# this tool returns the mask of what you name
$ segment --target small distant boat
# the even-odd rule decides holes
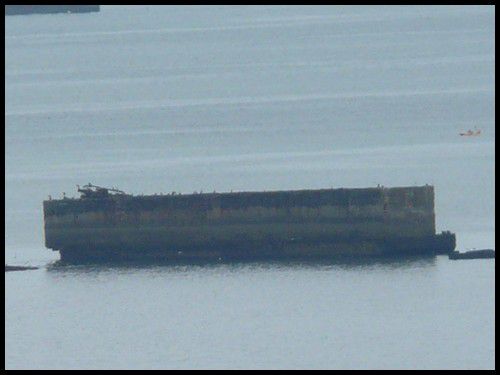
[[[491,249],[484,249],[480,250],[475,250],[462,253],[458,252],[459,251],[454,251],[449,254],[449,259],[455,260],[458,259],[488,259],[495,258],[495,250]]]
[[[467,132],[463,133],[459,133],[461,137],[462,136],[479,136],[481,134],[481,130],[479,129],[474,131],[470,129]]]

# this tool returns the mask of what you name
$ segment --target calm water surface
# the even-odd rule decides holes
[[[458,249],[494,248],[495,64],[494,7],[114,7],[104,6],[98,14],[6,16],[6,167],[5,254],[7,263],[41,265],[39,271],[6,273],[6,368],[494,368],[494,260],[450,261],[445,257],[341,263],[259,263],[180,266],[92,267],[63,267],[53,263],[59,255],[44,248],[41,202],[49,196],[75,195],[75,184],[113,185],[134,194],[168,192],[261,190],[434,184],[436,191],[436,229],[457,232]],[[457,134],[475,126],[483,131],[481,137],[465,138]]]

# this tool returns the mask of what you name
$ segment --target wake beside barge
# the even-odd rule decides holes
[[[76,262],[122,260],[162,260],[166,261],[211,259],[215,260],[325,258],[340,256],[369,256],[435,254],[450,254],[455,248],[455,234],[449,232],[435,233],[434,186],[384,188],[300,190],[289,191],[220,193],[178,194],[143,196],[128,195],[120,191],[96,187],[89,184],[83,189],[79,189],[82,197],[43,201],[45,238],[46,247],[59,252],[63,261]]]

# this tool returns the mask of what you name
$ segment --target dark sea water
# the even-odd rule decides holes
[[[59,255],[44,248],[42,202],[47,196],[76,195],[75,184],[112,185],[134,194],[205,191],[276,190],[308,188],[435,185],[437,230],[451,230],[457,234],[457,249],[495,248],[494,7],[158,7],[102,6],[100,13],[16,16],[6,17],[6,103],[5,263],[42,266],[39,270],[6,273],[5,368],[427,368],[494,368],[495,260],[450,261],[446,257],[319,263],[246,263],[181,266],[71,267],[54,264]],[[459,137],[458,133],[476,127],[483,132],[478,138]]]

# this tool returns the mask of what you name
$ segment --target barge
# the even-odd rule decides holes
[[[455,234],[449,232],[435,233],[434,186],[353,188],[258,192],[207,193],[134,196],[115,189],[108,189],[89,184],[79,189],[80,198],[49,199],[43,202],[45,247],[60,252],[61,260],[70,262],[163,260],[167,261],[211,259],[220,260],[264,259],[316,259],[342,256],[357,257],[369,256],[433,254],[450,254],[455,248]]]

